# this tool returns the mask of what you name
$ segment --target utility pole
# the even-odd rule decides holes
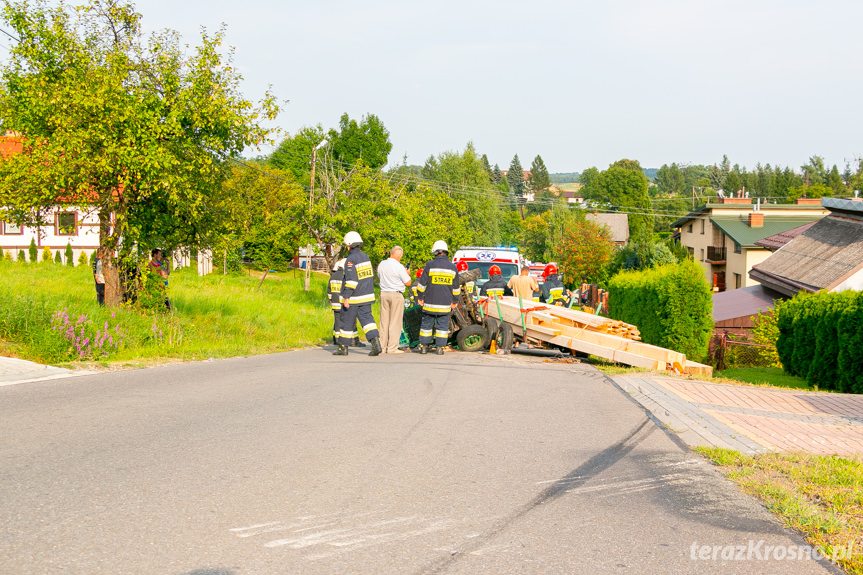
[[[312,153],[310,180],[309,203],[309,213],[311,213],[313,201],[315,182],[316,154],[317,149],[327,145],[328,141],[324,138],[318,145],[313,148]],[[305,278],[304,286],[307,293],[310,289],[311,265],[312,248],[310,242],[307,246]]]

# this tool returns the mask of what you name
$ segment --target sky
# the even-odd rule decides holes
[[[147,32],[168,28],[179,31],[186,43],[198,45],[201,26],[213,32],[226,25],[225,44],[234,47],[234,63],[244,76],[243,94],[256,101],[268,88],[285,104],[275,125],[289,135],[306,126],[336,127],[343,112],[357,119],[372,112],[388,127],[393,147],[389,163],[423,164],[430,155],[463,151],[468,142],[505,170],[516,153],[525,170],[539,154],[550,172],[575,172],[593,166],[603,169],[620,158],[637,159],[645,169],[672,163],[713,165],[727,155],[731,163],[752,168],[759,162],[799,169],[814,154],[840,169],[863,155],[863,3],[859,0],[628,0],[532,2],[453,0],[280,1],[268,0],[140,0],[135,3]]]

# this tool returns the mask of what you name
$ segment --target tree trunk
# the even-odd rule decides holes
[[[101,209],[99,214],[100,228],[100,246],[96,254],[101,258],[103,273],[105,280],[105,306],[110,307],[117,307],[122,303],[123,289],[119,277],[119,272],[115,255],[116,238],[112,236],[111,212]]]

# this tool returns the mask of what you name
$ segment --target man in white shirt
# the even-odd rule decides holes
[[[402,326],[404,307],[404,290],[411,285],[411,278],[406,269],[400,262],[403,255],[403,248],[396,246],[391,249],[389,258],[381,262],[377,269],[381,294],[380,331],[380,342],[384,353],[403,353],[399,348]]]

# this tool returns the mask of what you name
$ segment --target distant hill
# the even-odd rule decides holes
[[[579,183],[581,173],[577,172],[572,172],[570,173],[554,173],[549,175],[551,183],[556,184],[575,183]],[[650,181],[654,181],[658,170],[657,168],[650,168],[648,169],[642,169],[646,176]]]
[[[578,183],[581,174],[578,172],[574,172],[572,173],[557,173],[549,174],[550,182],[554,184],[574,183]]]

